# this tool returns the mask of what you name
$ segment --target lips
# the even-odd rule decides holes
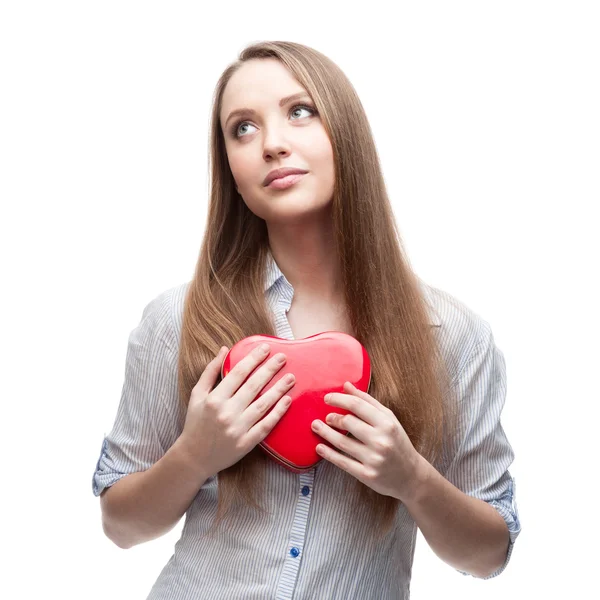
[[[269,189],[280,190],[284,190],[289,188],[293,186],[305,176],[305,174],[294,174],[275,179],[266,187]]]
[[[273,180],[295,174],[305,174],[308,172],[303,169],[289,167],[285,167],[270,171],[263,181],[263,186],[268,186]]]

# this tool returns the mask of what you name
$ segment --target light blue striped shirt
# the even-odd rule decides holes
[[[369,536],[375,524],[368,510],[355,496],[354,478],[324,459],[314,469],[298,475],[269,460],[267,464],[261,501],[270,514],[263,516],[242,505],[235,514],[235,527],[228,531],[220,530],[212,537],[205,536],[216,514],[218,475],[207,480],[187,510],[184,528],[171,556],[151,590],[148,600],[235,599],[408,599],[417,528],[406,508],[400,503],[392,532],[376,543]],[[515,499],[515,481],[507,469],[515,457],[500,421],[506,393],[505,361],[502,352],[496,347],[489,324],[451,295],[421,282],[435,331],[459,394],[461,419],[457,438],[447,442],[452,450],[438,470],[459,489],[492,505],[506,521],[511,539],[505,564],[486,579],[499,575],[507,565],[521,528]],[[163,292],[145,307],[140,324],[129,335],[123,390],[113,428],[104,438],[93,478],[93,491],[96,496],[127,474],[145,470],[161,458],[180,435],[186,418],[177,401],[177,362],[184,301],[189,282]],[[292,303],[293,289],[270,254],[265,292],[279,338],[294,339],[286,315]]]

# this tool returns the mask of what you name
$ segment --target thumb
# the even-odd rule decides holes
[[[228,351],[228,348],[224,346],[220,350],[214,359],[207,365],[195,387],[199,388],[208,393],[211,390],[220,374],[222,363]]]

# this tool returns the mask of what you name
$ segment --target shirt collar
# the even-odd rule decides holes
[[[272,255],[270,248],[267,253],[266,271],[265,284],[265,292],[267,292],[281,277],[285,278],[282,272],[279,268]]]
[[[265,294],[281,277],[291,289],[293,292],[293,288],[279,268],[269,248],[268,250],[266,266],[265,289]],[[419,283],[423,292],[425,300],[429,308],[430,324],[437,327],[441,326],[441,319],[434,306],[434,302],[430,288],[425,282],[418,278]]]

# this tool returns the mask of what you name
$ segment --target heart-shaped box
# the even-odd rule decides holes
[[[370,358],[364,346],[352,336],[339,331],[325,331],[306,338],[289,340],[267,335],[254,335],[242,339],[230,349],[222,363],[221,376],[225,377],[237,363],[256,347],[266,342],[271,346],[270,356],[282,351],[287,357],[285,364],[256,396],[255,400],[267,392],[287,373],[294,373],[296,381],[287,393],[292,399],[292,403],[284,415],[259,445],[269,456],[288,469],[297,473],[309,470],[322,459],[316,452],[316,446],[320,443],[332,445],[312,431],[312,423],[316,418],[324,421],[328,413],[348,414],[348,410],[328,405],[324,401],[324,395],[333,392],[345,393],[343,387],[347,380],[358,389],[368,393],[371,376]],[[264,365],[264,360],[246,379]],[[337,430],[344,434],[348,432]]]

